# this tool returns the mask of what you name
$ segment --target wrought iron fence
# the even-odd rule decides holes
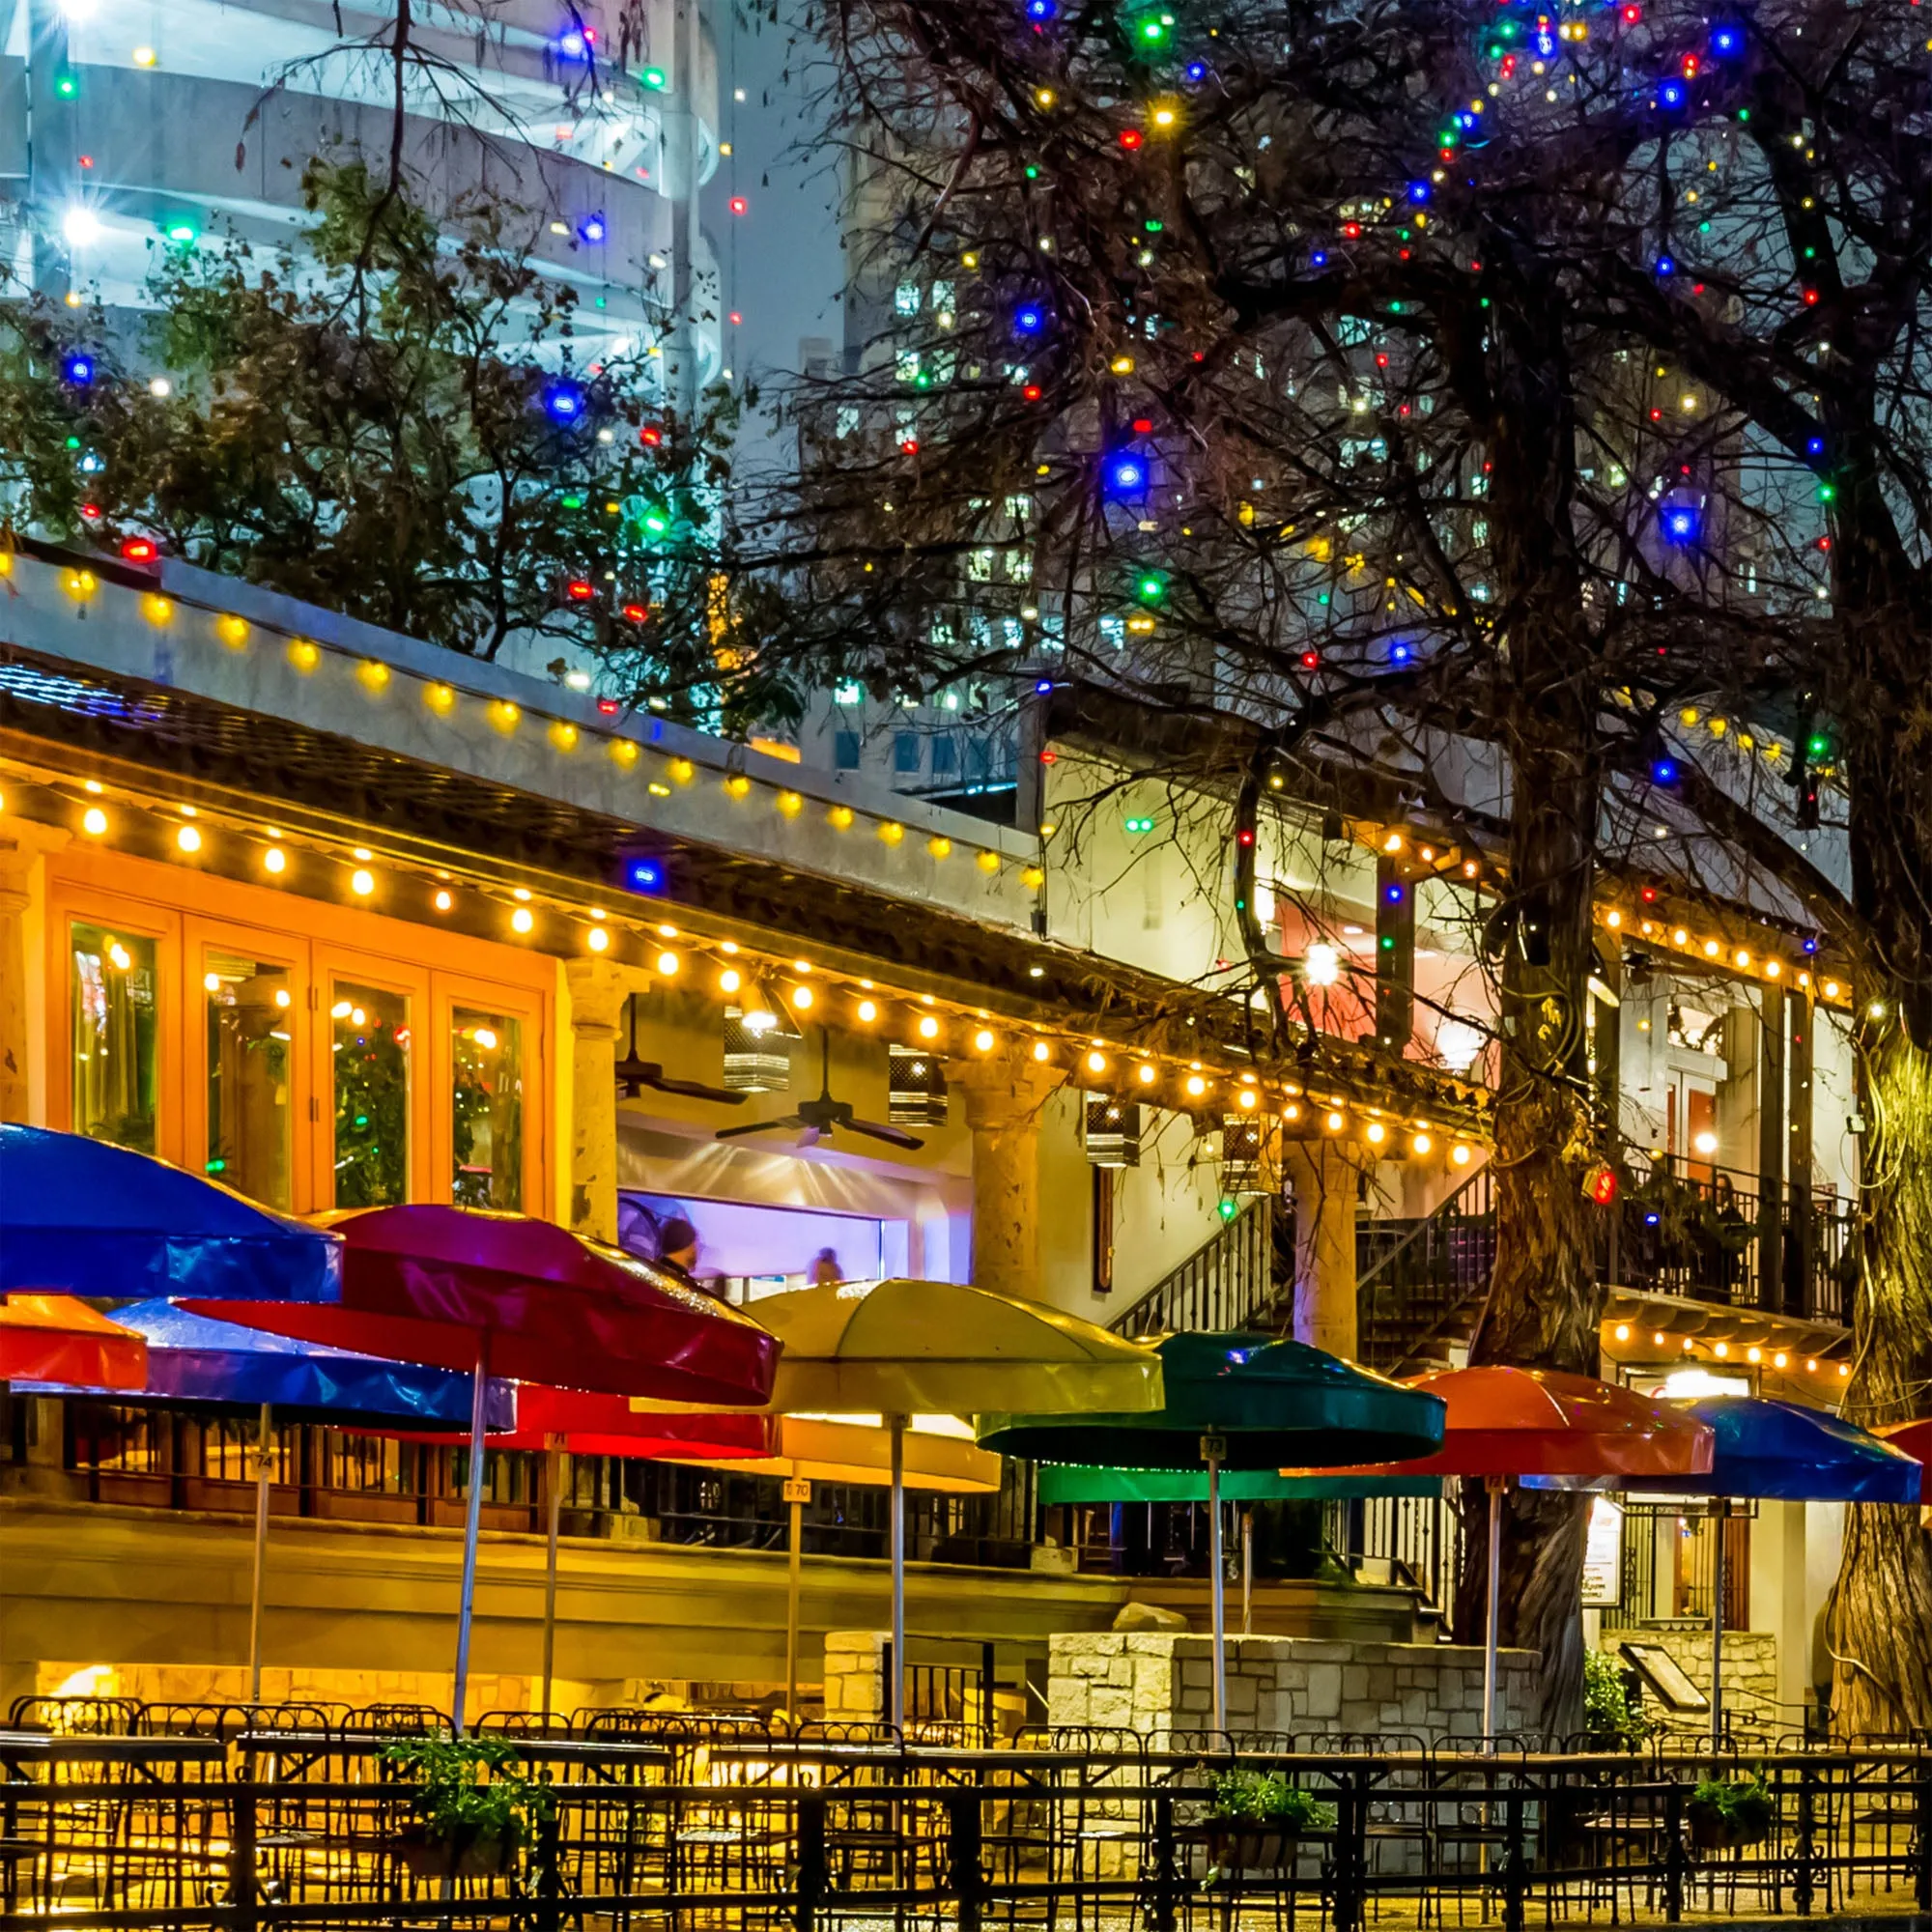
[[[858,1918],[957,1927],[1145,1924],[1148,1932],[1208,1932],[1257,1918],[1350,1932],[1385,1917],[1495,1916],[1504,1932],[1563,1921],[1676,1922],[1694,1910],[1736,1917],[1932,1909],[1932,1753],[1905,1745],[1838,1751],[1770,1750],[1747,1766],[1687,1754],[1621,1755],[1512,1747],[1455,1753],[1383,1739],[1304,1735],[1141,1738],[1129,1732],[1022,1733],[1008,1749],[958,1750],[919,1744],[877,1724],[780,1735],[752,1722],[630,1716],[625,1725],[578,1724],[565,1736],[498,1727],[548,1802],[518,1837],[432,1838],[412,1805],[412,1788],[367,1729],[290,1725],[203,1737],[0,1738],[0,1806],[8,1850],[0,1921],[9,1931],[59,1921],[70,1932],[267,1932],[274,1926],[519,1925],[685,1926],[707,1920],[804,1932]],[[1230,1773],[1275,1774],[1309,1801],[1293,1826],[1236,1816],[1221,1784]],[[1747,1817],[1698,1799],[1699,1780],[1762,1781]]]

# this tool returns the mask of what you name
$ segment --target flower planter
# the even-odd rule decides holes
[[[430,1836],[424,1828],[414,1827],[400,1834],[393,1843],[397,1861],[413,1875],[426,1880],[501,1876],[515,1869],[520,1844],[519,1833],[482,1835],[473,1831],[461,1831],[449,1836]]]
[[[1758,1843],[1769,1835],[1770,1820],[1763,1806],[1752,1806],[1727,1816],[1714,1806],[1693,1802],[1686,1808],[1690,1844],[1698,1850],[1708,1852],[1735,1849]]]
[[[1286,1868],[1295,1857],[1300,1837],[1300,1828],[1263,1821],[1210,1820],[1206,1823],[1205,1833],[1209,1864],[1221,1873],[1278,1872]]]

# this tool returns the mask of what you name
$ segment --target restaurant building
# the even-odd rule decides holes
[[[1124,1328],[1264,1325],[1402,1372],[1458,1358],[1487,1275],[1480,842],[1433,832],[1429,812],[1365,772],[1344,813],[1283,796],[1264,829],[1265,920],[1322,1009],[1291,1063],[1264,1052],[1225,919],[1226,822],[1136,795],[1130,732],[1057,696],[1028,717],[1023,793],[1009,824],[686,727],[174,563],[131,565],[26,548],[0,559],[0,1113],[149,1151],[295,1213],[422,1200],[526,1212],[654,1254],[671,1218],[696,1226],[698,1274],[734,1301],[821,1278],[967,1279]],[[1690,1370],[1828,1402],[1845,1353],[1843,1230],[1856,1149],[1810,1128],[1843,1077],[1836,987],[1796,934],[1709,911],[1681,939],[1633,877],[1605,900],[1597,1063],[1618,1098],[1635,1183],[1605,1223],[1605,1368],[1655,1384]],[[237,1695],[246,1651],[252,1425],[99,1402],[10,1400],[0,1439],[0,1701],[68,1686],[163,1697]],[[568,1467],[557,1666],[565,1704],[768,1693],[782,1660],[782,1511],[768,1481],[588,1458]],[[276,1696],[440,1703],[464,1480],[461,1453],[305,1427],[275,1432],[265,1686]],[[916,1692],[944,1707],[973,1678],[1029,1716],[1050,1632],[1106,1629],[1128,1598],[1205,1595],[1191,1512],[1041,1511],[1020,1465],[998,1496],[921,1503],[909,1605]],[[541,1458],[490,1458],[474,1702],[528,1705],[542,1600]],[[1737,1627],[1775,1631],[1776,1696],[1802,1702],[1830,1523],[1771,1504],[1751,1523]],[[817,1493],[808,1516],[807,1679],[824,1632],[876,1630],[883,1616],[883,1498],[842,1488]],[[1326,1542],[1428,1626],[1454,1557],[1449,1513],[1341,1508],[1300,1538]],[[1607,1629],[1696,1619],[1701,1520],[1620,1528]],[[825,1135],[789,1116],[824,1093],[857,1117]],[[1292,1577],[1257,1600],[1287,1627],[1313,1600]]]

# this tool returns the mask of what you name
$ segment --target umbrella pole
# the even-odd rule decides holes
[[[1721,1668],[1726,1563],[1725,1542],[1729,1506],[1727,1497],[1713,1497],[1711,1512],[1715,1539],[1711,1654],[1711,1746],[1714,1756],[1721,1749],[1723,1697],[1721,1680]]]
[[[1505,1478],[1492,1476],[1486,1479],[1488,1495],[1487,1606],[1483,1697],[1485,1748],[1494,1750],[1500,1578],[1500,1543]]]
[[[905,1644],[904,1590],[905,1546],[904,1498],[904,1441],[905,1416],[896,1414],[889,1418],[891,1436],[891,1515],[892,1613],[889,1719],[895,1726],[904,1723]]]
[[[465,1728],[468,1677],[480,1525],[480,1511],[484,1475],[484,1449],[488,1344],[486,1335],[479,1337],[477,1364],[473,1374],[469,1447],[469,1475],[452,1701],[453,1733],[461,1738]]]
[[[798,1719],[798,1682],[802,1584],[802,1499],[796,1491],[809,1486],[808,1479],[794,1478],[787,1481],[788,1541],[788,1570],[786,1645],[786,1711],[796,1726]]]
[[[1241,1518],[1242,1625],[1242,1636],[1251,1634],[1253,1515],[1251,1510],[1243,1510]]]
[[[552,1714],[562,1470],[562,1436],[551,1433],[546,1441],[547,1552],[543,1641],[541,1714],[547,1724]]]
[[[249,1646],[250,1704],[259,1704],[261,1696],[262,1644],[267,1539],[270,1494],[270,1443],[271,1405],[265,1403],[260,1406]]]
[[[1225,1581],[1223,1572],[1223,1547],[1220,1495],[1220,1443],[1216,1441],[1207,1455],[1208,1485],[1210,1578],[1211,1586],[1213,1729],[1226,1731],[1225,1630]]]

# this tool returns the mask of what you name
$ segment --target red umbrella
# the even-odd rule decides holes
[[[781,1347],[760,1325],[657,1266],[531,1217],[435,1205],[411,1205],[338,1213],[318,1218],[344,1237],[342,1294],[339,1305],[186,1300],[193,1311],[325,1344],[474,1373],[469,1497],[453,1696],[455,1729],[464,1729],[485,1441],[483,1393],[490,1374],[611,1395],[731,1406],[760,1406],[770,1396]]]
[[[0,1381],[57,1382],[95,1388],[143,1390],[148,1377],[147,1347],[143,1336],[101,1316],[73,1297],[60,1294],[15,1293],[0,1298]]]
[[[1493,1738],[1499,1587],[1499,1554],[1502,1498],[1511,1479],[1528,1476],[1564,1477],[1704,1475],[1713,1466],[1713,1433],[1680,1408],[1593,1378],[1557,1371],[1485,1365],[1414,1378],[1410,1385],[1440,1396],[1447,1404],[1443,1447],[1430,1457],[1359,1473],[1479,1477],[1485,1479],[1489,1496],[1488,1588],[1484,1702],[1484,1735]]]
[[[528,1384],[517,1388],[517,1430],[491,1437],[492,1447],[541,1450],[546,1453],[547,1548],[541,1713],[548,1719],[552,1702],[562,1454],[647,1459],[671,1458],[703,1463],[725,1463],[765,1459],[776,1452],[779,1417],[756,1413],[656,1413],[632,1409],[629,1398]]]
[[[1921,1484],[1921,1501],[1932,1507],[1932,1416],[1875,1429],[1873,1433],[1895,1448],[1927,1465]]]

